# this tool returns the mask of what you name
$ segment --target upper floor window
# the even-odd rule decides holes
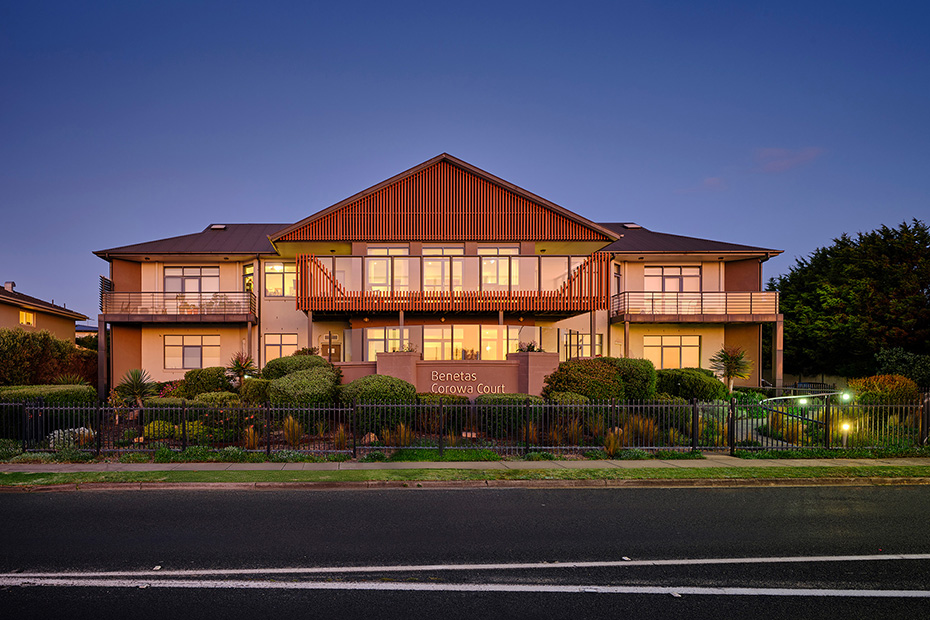
[[[216,292],[220,291],[219,280],[219,266],[213,267],[164,267],[164,292],[192,293],[209,292]]]
[[[464,256],[464,245],[423,245],[422,252],[425,257],[423,260],[423,289],[429,291],[461,291],[463,287],[463,278],[464,258],[454,258]]]
[[[373,246],[369,245],[367,251],[369,257],[365,259],[366,267],[366,284],[367,290],[380,291],[403,290],[408,290],[410,282],[410,266],[406,259],[394,260],[389,257],[404,257],[409,255],[409,245],[387,245]]]
[[[254,290],[254,263],[249,263],[244,265],[243,266],[243,272],[242,276],[243,280],[243,291],[250,292]]]
[[[519,270],[515,261],[513,270],[511,267],[511,261],[506,258],[502,259],[497,257],[519,255],[520,251],[519,246],[484,246],[477,249],[478,255],[483,257],[481,261],[481,270],[482,290],[501,290],[506,289],[513,285],[519,285]]]
[[[648,292],[701,292],[701,268],[697,266],[690,267],[678,266],[645,266],[644,271],[644,290]]]
[[[34,327],[36,323],[35,318],[35,312],[23,311],[21,310],[19,313],[19,324],[23,326],[29,326]]]
[[[409,246],[405,245],[369,245],[367,249],[367,254],[370,256],[405,256],[409,255]]]
[[[271,262],[264,264],[265,292],[265,296],[270,297],[291,297],[296,296],[296,265],[293,263]]]
[[[616,294],[619,294],[623,292],[622,285],[622,265],[618,264],[614,264],[613,268],[613,272],[615,291]]]

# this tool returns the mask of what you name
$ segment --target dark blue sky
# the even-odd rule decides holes
[[[855,233],[930,215],[930,10],[928,2],[468,2],[56,2],[0,0],[0,281],[16,280],[18,291],[61,303],[97,319],[97,277],[108,269],[91,251],[203,230],[211,222],[293,222],[445,151],[595,221],[634,221],[655,230],[783,249],[786,254],[766,264],[766,277],[776,275],[843,232]]]

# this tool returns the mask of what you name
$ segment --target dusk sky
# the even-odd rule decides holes
[[[109,268],[92,251],[200,231],[211,223],[294,222],[445,151],[596,222],[634,222],[659,231],[785,250],[765,265],[765,277],[777,275],[837,236],[930,217],[930,2],[913,2],[463,2],[57,2],[0,0],[0,281],[14,280],[18,291],[76,309],[96,324],[98,276]]]

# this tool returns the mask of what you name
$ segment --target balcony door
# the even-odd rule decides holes
[[[701,277],[701,266],[645,266],[644,271],[644,280],[645,302],[647,307],[652,313],[661,314],[685,314],[699,312],[700,305]]]
[[[219,276],[219,266],[214,267],[164,267],[164,291],[168,294],[173,293],[177,295],[166,295],[165,304],[174,304],[173,310],[179,314],[196,314],[200,312],[205,297],[209,297],[220,291]]]

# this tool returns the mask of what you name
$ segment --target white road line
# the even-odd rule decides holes
[[[930,591],[912,590],[865,590],[713,587],[557,585],[495,584],[451,584],[392,582],[292,582],[224,580],[153,580],[131,579],[47,579],[0,577],[0,587],[22,586],[31,587],[159,588],[215,589],[342,590],[373,591],[462,592],[475,592],[595,594],[698,595],[721,596],[835,597],[902,598],[930,598]]]
[[[930,554],[884,554],[878,555],[817,556],[728,558],[714,558],[572,562],[557,562],[474,564],[395,565],[381,566],[280,567],[276,568],[199,569],[183,570],[159,570],[157,575],[183,577],[239,575],[293,575],[412,572],[519,570],[641,567],[707,565],[804,563],[930,560]],[[0,577],[69,578],[93,578],[144,577],[154,575],[151,570],[137,571],[36,572],[0,573]]]

